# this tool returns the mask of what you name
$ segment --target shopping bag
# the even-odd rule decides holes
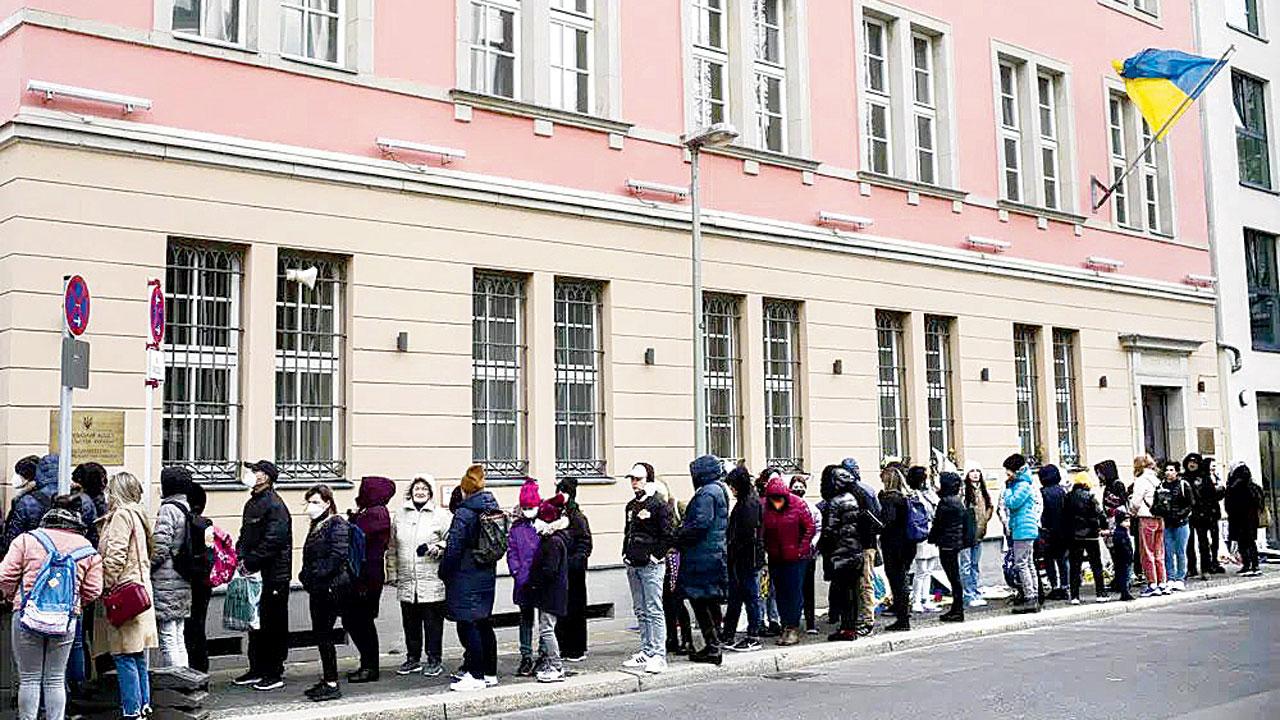
[[[886,604],[890,595],[888,579],[883,567],[874,567],[872,575],[873,607],[878,608]]]
[[[260,574],[238,575],[231,580],[227,587],[223,608],[223,623],[224,629],[237,632],[260,629],[259,606],[262,593],[262,582]]]

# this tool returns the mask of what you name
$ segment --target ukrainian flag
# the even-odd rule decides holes
[[[1154,132],[1158,132],[1156,139],[1161,140],[1226,63],[1225,59],[1215,59],[1172,50],[1146,49],[1122,62],[1114,60],[1113,65],[1124,80],[1128,97],[1135,103]]]

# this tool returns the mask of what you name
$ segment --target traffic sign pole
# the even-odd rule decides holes
[[[161,351],[165,326],[165,312],[163,291],[160,279],[153,278],[148,281],[148,317],[149,341],[146,347],[146,359],[144,441],[144,504],[148,504],[153,478],[153,431],[154,391],[163,378],[163,364],[155,362],[157,356]]]
[[[59,452],[58,489],[59,495],[69,494],[71,475],[71,435],[73,402],[72,397],[73,389],[67,376],[68,369],[64,361],[61,370],[59,417]],[[71,342],[73,338],[71,327],[66,310],[68,292],[70,288],[71,276],[64,276],[64,319],[62,335],[63,343]]]

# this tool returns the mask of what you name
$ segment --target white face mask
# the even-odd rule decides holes
[[[12,488],[16,490],[23,488],[26,484],[28,482],[26,478],[16,472],[11,477],[10,483]]]
[[[325,514],[328,508],[327,504],[317,501],[313,501],[307,503],[307,514],[311,520],[316,520]]]
[[[528,519],[533,519],[537,517],[538,512],[538,508],[528,508],[522,510],[523,516]]]
[[[257,485],[257,481],[256,472],[250,469],[246,468],[242,475],[241,484],[247,488],[252,489]]]

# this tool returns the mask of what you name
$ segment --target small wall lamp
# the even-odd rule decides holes
[[[990,369],[985,367],[980,370],[980,377],[981,381],[986,382],[990,381]]]
[[[833,361],[832,372],[835,375],[843,375],[843,363],[842,359],[837,359]]]
[[[645,349],[644,356],[644,364],[648,366],[654,365],[656,356],[654,348],[650,347]]]
[[[1108,378],[1106,375],[1102,375],[1099,379],[1098,384],[1099,388],[1103,388],[1104,389],[1108,387]]]
[[[396,340],[396,348],[398,352],[407,352],[409,348],[409,333],[406,331],[402,331],[398,333]]]

